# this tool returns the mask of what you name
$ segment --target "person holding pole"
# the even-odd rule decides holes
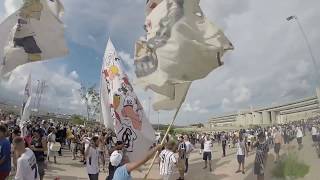
[[[152,158],[157,151],[161,151],[163,146],[164,145],[159,145],[155,148],[149,151],[146,156],[142,159],[134,162],[129,162],[127,156],[121,157],[122,156],[119,152],[118,156],[120,157],[115,159],[122,159],[124,165],[118,167],[114,174],[113,179],[114,180],[131,180],[132,178],[130,173],[134,170],[138,168],[142,165],[146,163],[148,160]],[[116,165],[118,164],[113,164]],[[119,163],[120,165],[120,162]]]
[[[186,145],[184,141],[184,137],[182,136],[179,137],[179,143],[180,141],[178,148],[178,153],[179,157],[178,160],[178,164],[179,178],[176,180],[183,180],[184,178],[185,169],[186,159]]]
[[[160,166],[159,164],[160,172],[161,177],[162,175],[163,180],[170,180],[172,175],[174,171],[173,170],[174,166],[177,164],[177,160],[175,156],[174,152],[176,148],[176,142],[171,140],[166,144],[166,148],[160,153],[159,157],[160,161],[159,160]]]

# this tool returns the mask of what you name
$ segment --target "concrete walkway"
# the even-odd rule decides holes
[[[235,171],[237,170],[238,166],[235,154],[236,150],[231,148],[227,150],[227,157],[221,158],[222,153],[222,149],[220,145],[216,144],[214,145],[213,160],[213,172],[209,172],[209,170],[204,170],[202,169],[204,165],[202,158],[198,150],[191,155],[189,165],[189,171],[185,178],[187,180],[255,180],[256,178],[253,174],[253,164],[255,155],[252,151],[246,159],[246,172],[244,175],[240,173],[236,174]],[[51,180],[59,176],[61,180],[83,180],[88,179],[85,167],[77,160],[76,161],[72,161],[71,153],[65,151],[64,156],[58,158],[58,164],[49,164],[49,167],[46,173],[45,180]],[[319,170],[320,160],[317,156],[314,149],[311,145],[311,136],[307,136],[303,139],[304,147],[299,153],[299,158],[303,160],[306,164],[310,165],[310,173],[302,180],[315,180],[320,179],[320,172]],[[273,149],[270,149],[270,152],[267,166],[265,179],[267,180],[276,179],[271,177],[270,170],[275,166]],[[151,171],[148,179],[153,180],[160,180],[158,163],[156,164]],[[143,178],[144,174],[136,171],[131,174],[137,180]],[[296,140],[292,141],[291,148],[297,149]],[[106,176],[106,173],[101,173],[99,179],[104,180]],[[177,170],[172,179],[177,179],[178,175]],[[146,171],[147,167],[146,166],[141,169]],[[284,146],[281,153],[285,153]]]

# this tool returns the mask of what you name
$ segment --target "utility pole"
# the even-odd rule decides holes
[[[316,93],[318,100],[319,106],[320,104],[320,88],[319,90],[320,82],[320,74],[318,69],[317,66],[316,60],[313,52],[312,49],[310,42],[300,21],[298,17],[294,15],[293,15],[286,18],[287,21],[292,21],[296,22],[298,26],[305,41],[307,48],[309,52],[310,57],[312,61],[315,75],[316,83],[317,81]]]

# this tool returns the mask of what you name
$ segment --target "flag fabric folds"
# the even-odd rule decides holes
[[[25,0],[21,8],[11,15],[0,24],[0,76],[9,75],[12,70],[21,65],[32,62],[45,60],[64,56],[69,52],[65,42],[64,35],[64,25],[61,19],[64,9],[60,0]]]
[[[21,129],[21,136],[23,137],[27,135],[25,130],[26,122],[30,119],[31,111],[31,99],[32,95],[31,86],[31,74],[30,74],[27,81],[24,91],[24,99],[22,104],[21,117],[19,125]]]
[[[135,46],[135,72],[138,78],[136,83],[146,88],[153,90],[157,95],[153,108],[156,110],[166,109],[165,110],[177,108],[184,100],[192,81],[204,78],[211,72],[223,64],[222,57],[227,50],[232,50],[233,46],[224,33],[207,19],[204,15],[200,7],[200,0],[149,0],[147,4],[145,26],[146,34],[145,38],[138,40]]]
[[[145,114],[142,106],[138,98],[135,93],[127,75],[122,67],[121,59],[119,57],[110,39],[106,48],[101,73],[101,88],[100,92],[101,100],[101,113],[104,124],[109,128],[114,129],[115,132],[119,141],[123,141],[127,150],[129,159],[132,161],[137,160],[142,158],[152,145],[155,140],[155,134],[153,129]]]

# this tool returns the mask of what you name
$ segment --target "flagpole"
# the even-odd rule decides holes
[[[171,129],[176,120],[178,114],[181,108],[185,98],[187,94],[186,92],[184,96],[184,97],[181,101],[181,102],[176,111],[174,115],[173,119],[171,123],[167,129],[167,130],[161,142],[161,145],[164,145],[165,140],[169,133],[169,132]],[[159,151],[157,151],[153,158],[153,159],[148,169],[146,174],[145,175],[144,180],[147,180],[147,178],[153,166],[153,163],[154,165],[156,159],[159,154]]]

